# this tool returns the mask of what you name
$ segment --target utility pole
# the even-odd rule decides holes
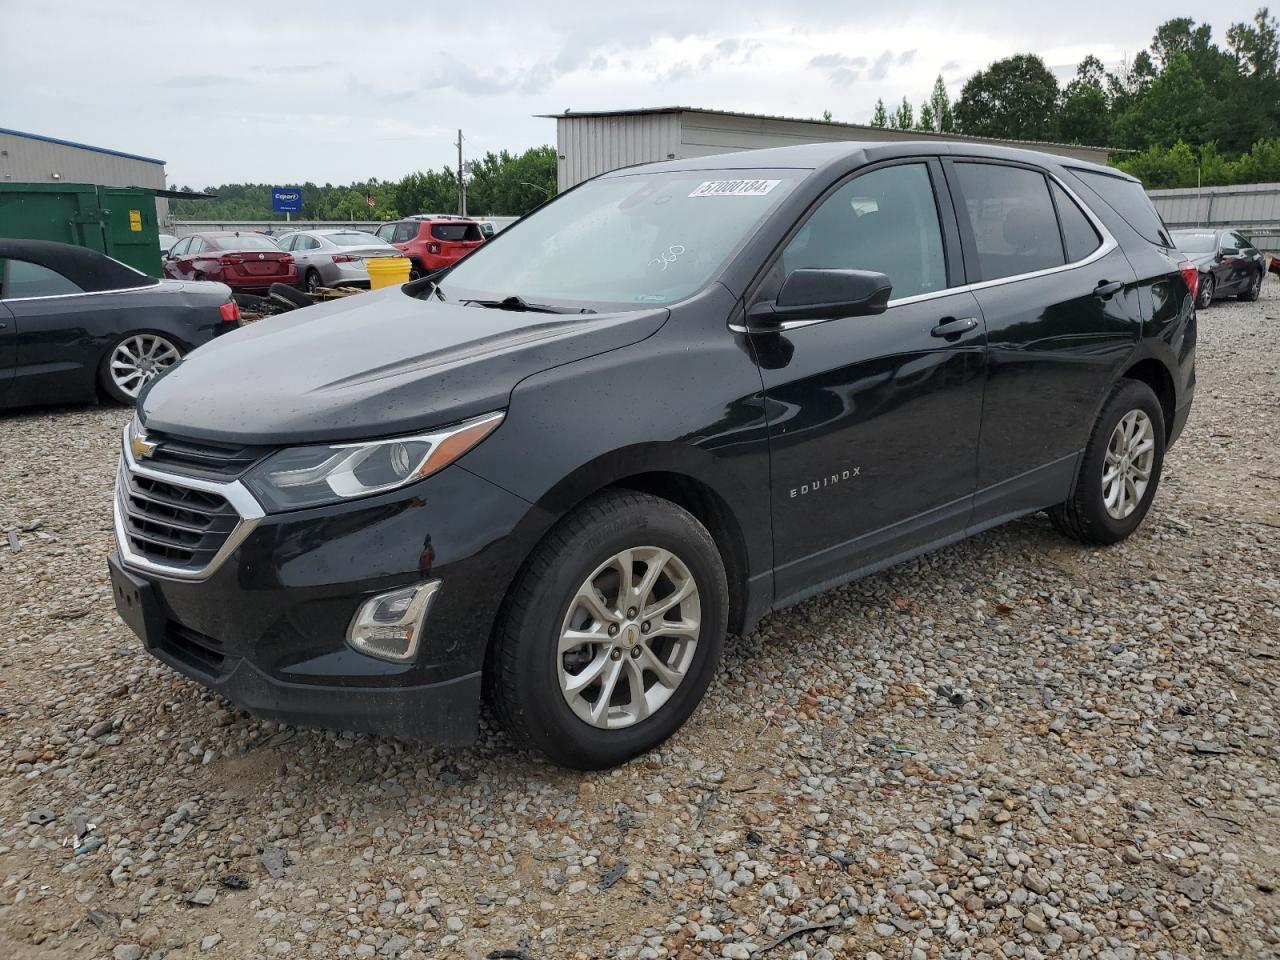
[[[457,175],[458,179],[458,196],[459,216],[466,217],[466,189],[464,176],[463,153],[463,137],[462,130],[459,128],[457,141],[458,157]]]

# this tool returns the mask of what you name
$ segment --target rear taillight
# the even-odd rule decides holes
[[[332,255],[332,260],[335,264],[356,262],[360,260],[358,256],[347,254]]]
[[[234,323],[238,323],[241,317],[239,305],[233,300],[223,304],[218,308],[223,322]]]
[[[428,253],[433,254],[440,254],[440,245],[436,243],[429,243],[427,247]]]
[[[293,265],[295,261],[291,254],[285,254],[282,259],[281,262],[287,265]]]
[[[223,265],[235,265],[243,263],[243,258],[239,256],[227,255],[221,256],[219,262]]]
[[[1193,300],[1197,297],[1199,280],[1199,270],[1195,265],[1189,261],[1183,261],[1179,266],[1180,271],[1187,286],[1189,293]]]

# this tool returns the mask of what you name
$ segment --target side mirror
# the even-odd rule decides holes
[[[1238,248],[1234,247],[1225,247],[1225,246],[1220,249],[1220,256],[1225,257],[1233,257],[1239,255],[1240,252]]]
[[[827,319],[882,314],[886,309],[893,288],[886,274],[870,271],[843,269],[797,269],[786,276],[775,302],[764,302],[753,305],[748,314],[748,325],[763,332],[780,329],[790,321]]]

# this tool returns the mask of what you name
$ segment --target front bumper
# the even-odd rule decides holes
[[[469,743],[477,729],[484,655],[498,607],[522,560],[538,537],[527,502],[455,465],[414,485],[378,497],[255,518],[242,538],[207,568],[187,578],[143,568],[139,559],[121,559],[122,550],[108,558],[117,610],[155,657],[255,714],[304,725],[413,737],[444,744]],[[368,597],[431,578],[443,581],[426,619],[416,659],[407,663],[388,662],[359,652],[347,644],[347,630],[357,609]]]

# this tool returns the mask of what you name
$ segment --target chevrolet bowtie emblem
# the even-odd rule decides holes
[[[140,435],[134,434],[130,440],[130,447],[132,455],[136,459],[141,459],[151,456],[160,444],[151,442],[146,439],[145,435]]]

